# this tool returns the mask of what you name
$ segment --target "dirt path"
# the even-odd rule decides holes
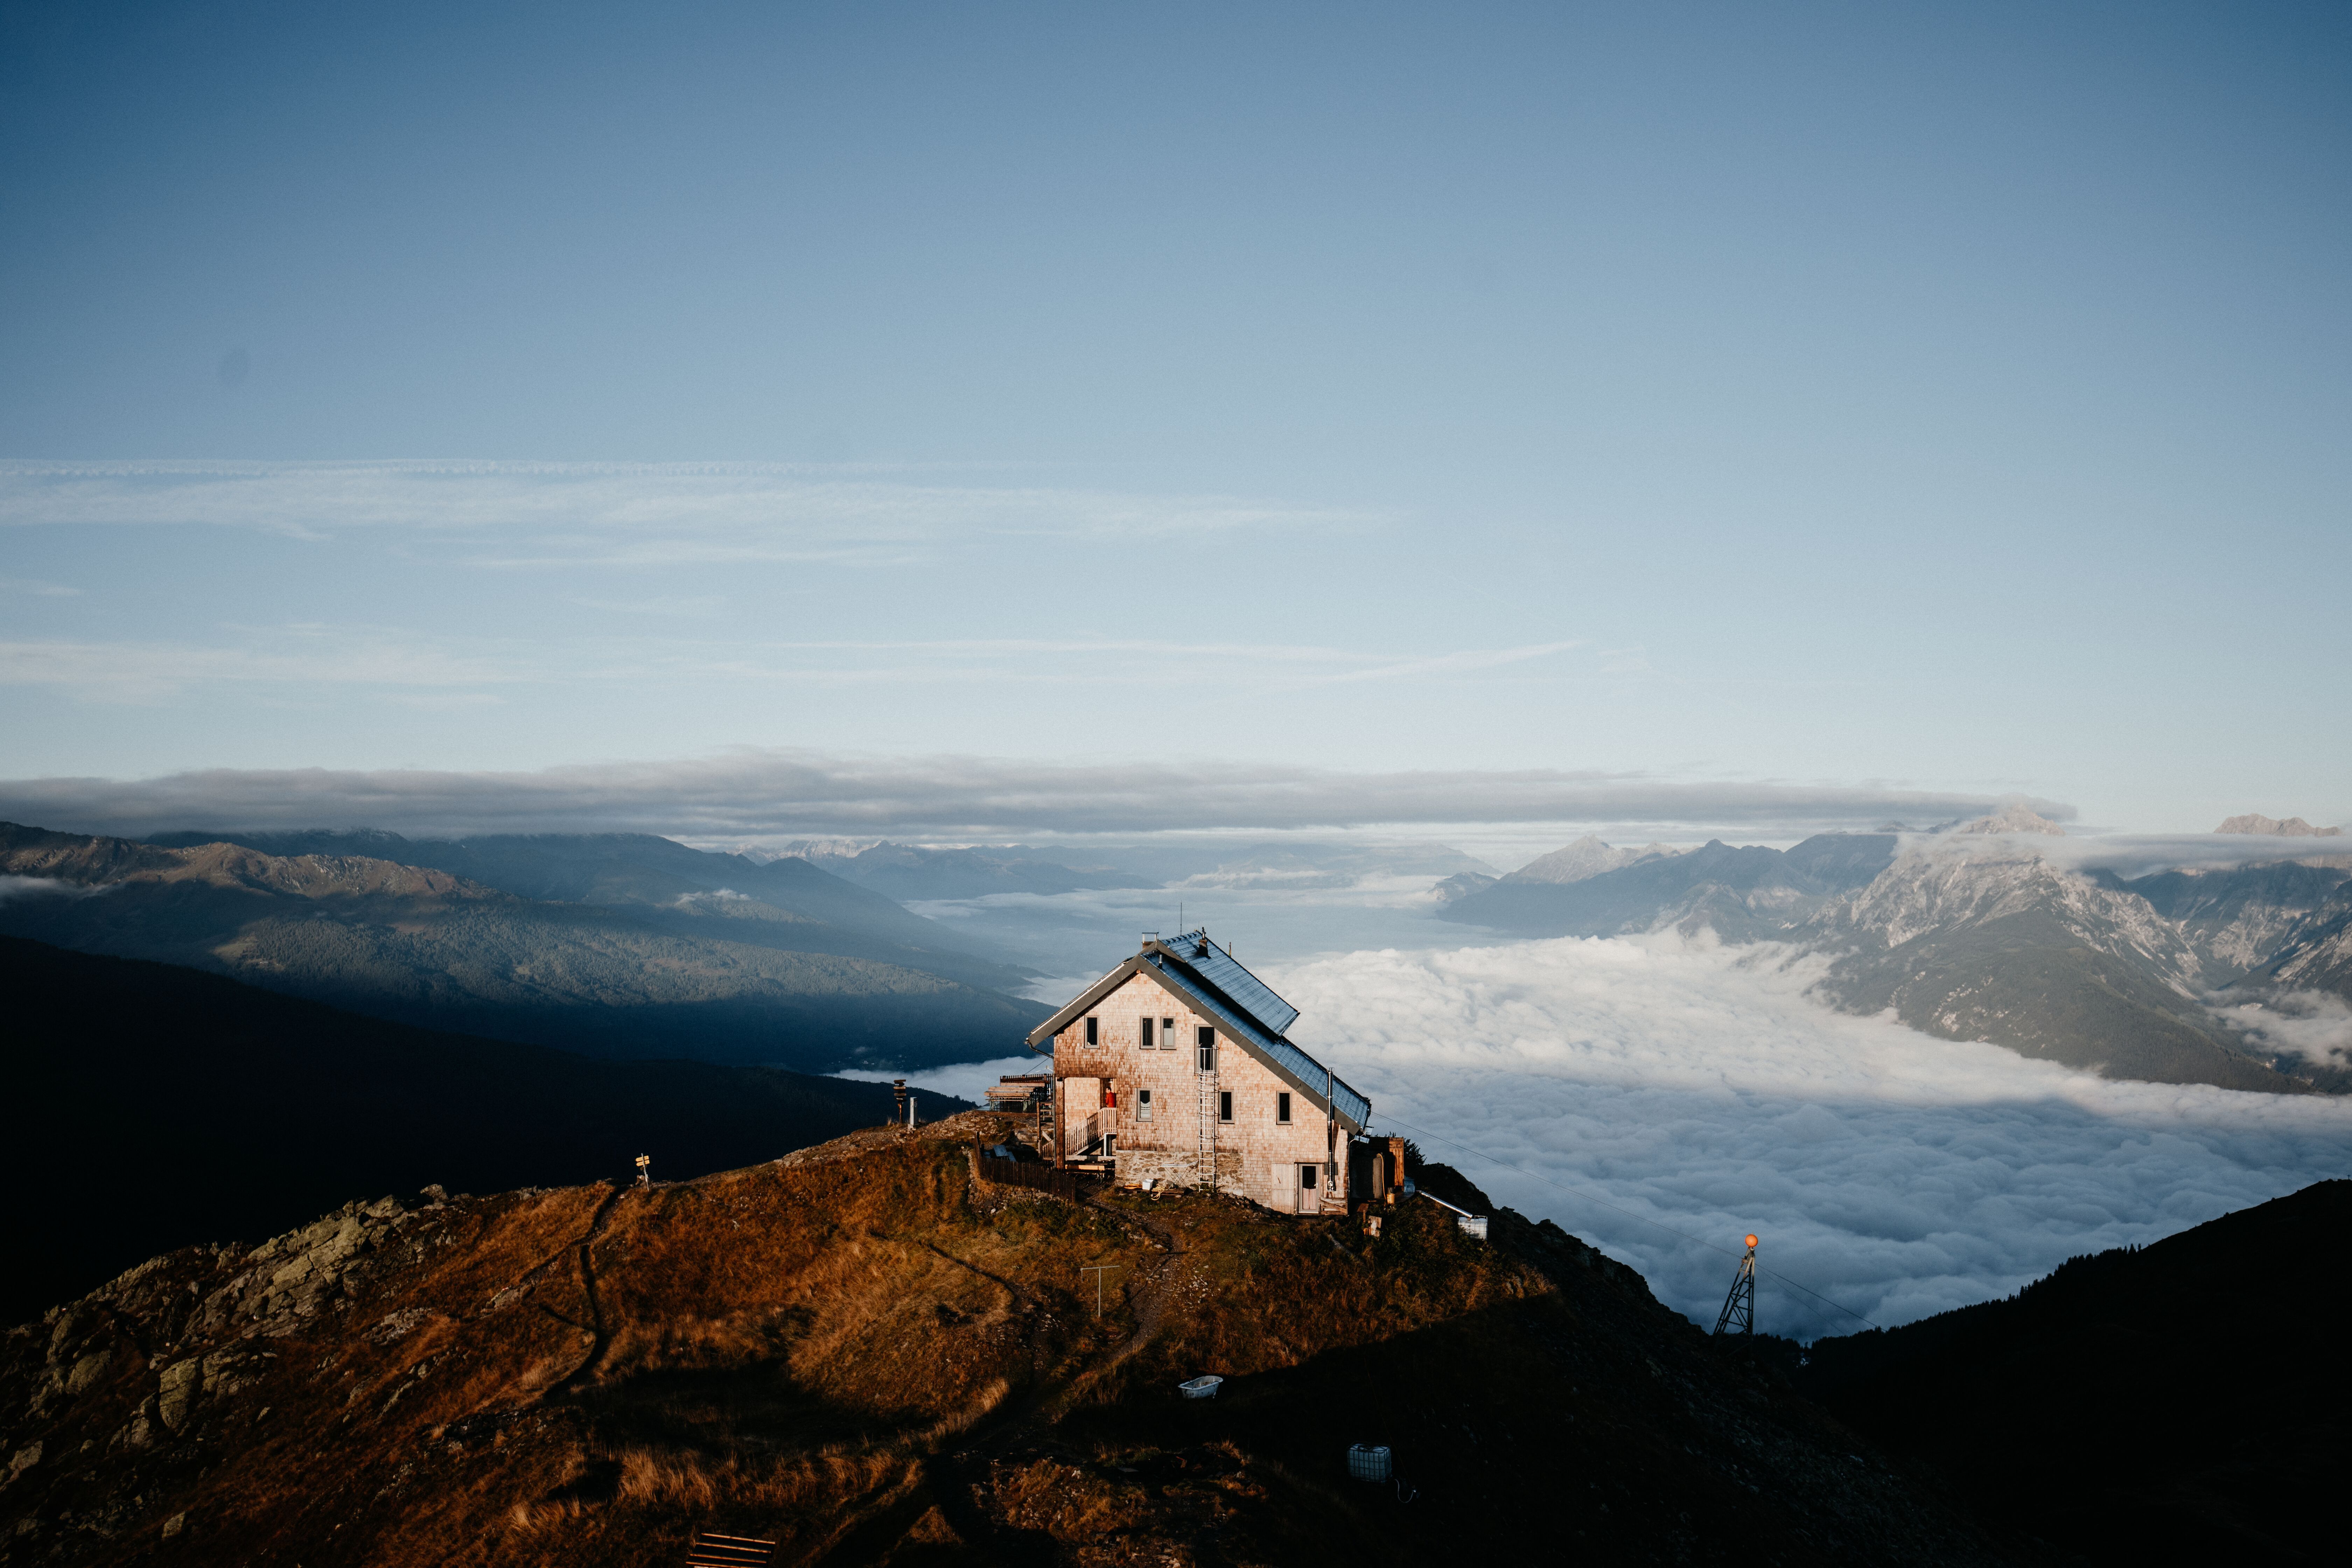
[[[993,1411],[919,1462],[919,1476],[886,1485],[823,1543],[799,1560],[825,1568],[878,1561],[935,1506],[973,1560],[1007,1568],[1043,1568],[1060,1560],[1058,1543],[1045,1531],[1006,1528],[990,1516],[982,1500],[992,1484],[993,1465],[1034,1446],[1052,1425],[1091,1388],[1158,1337],[1185,1266],[1181,1237],[1161,1221],[1090,1200],[1081,1201],[1144,1233],[1163,1250],[1134,1266],[1126,1286],[1137,1328],[1100,1362],[1067,1380],[1044,1383],[1003,1402]],[[927,1243],[927,1249],[1003,1287],[1021,1303],[1027,1300],[1016,1286]]]
[[[603,1312],[592,1256],[593,1247],[603,1232],[612,1212],[629,1188],[615,1186],[597,1206],[585,1231],[574,1244],[583,1291],[590,1318],[591,1344],[587,1356],[568,1375],[549,1389],[546,1397],[551,1399],[576,1388],[598,1368],[610,1348],[611,1335]]]
[[[1137,1322],[1135,1331],[1098,1367],[1088,1371],[1073,1388],[1094,1382],[1120,1366],[1157,1337],[1165,1321],[1170,1300],[1183,1273],[1181,1237],[1168,1226],[1155,1218],[1120,1209],[1089,1199],[1087,1205],[1145,1230],[1164,1249],[1160,1256],[1136,1264],[1128,1287]]]

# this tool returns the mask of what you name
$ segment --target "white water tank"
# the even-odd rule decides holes
[[[1348,1455],[1349,1473],[1352,1479],[1375,1482],[1386,1482],[1391,1479],[1391,1454],[1389,1446],[1352,1445]]]

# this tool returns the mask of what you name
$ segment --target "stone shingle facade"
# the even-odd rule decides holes
[[[1181,959],[1200,949],[1152,942],[1046,1022],[1032,1041],[1051,1036],[1059,1095],[1059,1136],[1065,1159],[1109,1165],[1120,1183],[1207,1184],[1286,1212],[1347,1212],[1350,1143],[1367,1107],[1352,1090],[1328,1098],[1322,1089],[1336,1079]],[[1289,1010],[1267,991],[1258,1005],[1288,1020]],[[1238,972],[1230,956],[1216,949],[1222,976]],[[1255,977],[1227,982],[1245,993]]]

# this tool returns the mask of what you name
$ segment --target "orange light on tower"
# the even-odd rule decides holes
[[[1745,1239],[1747,1247],[1752,1249],[1759,1245],[1759,1237],[1753,1234],[1748,1234]]]

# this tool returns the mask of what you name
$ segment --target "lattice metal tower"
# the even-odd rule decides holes
[[[1730,1331],[1750,1336],[1753,1331],[1757,1237],[1751,1234],[1745,1237],[1747,1248],[1714,1331],[1717,1336]]]

